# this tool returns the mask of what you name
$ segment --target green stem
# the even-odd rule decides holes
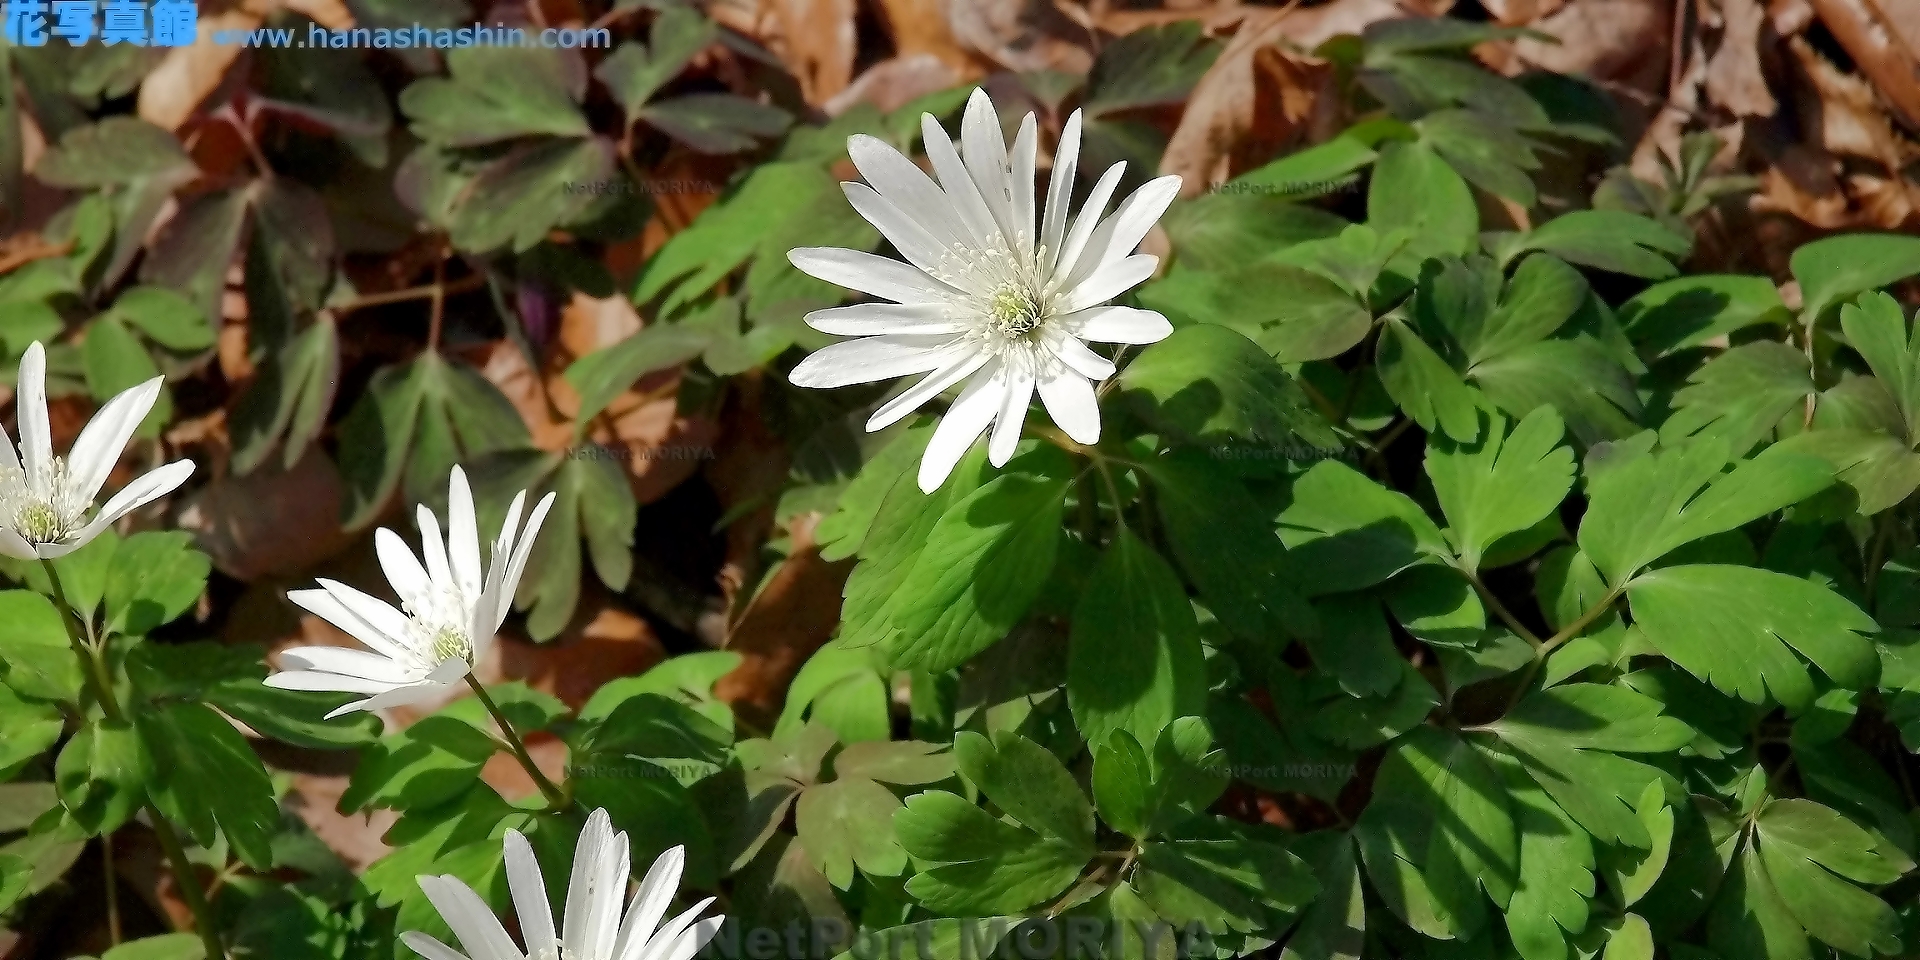
[[[489,694],[470,672],[465,679],[501,731],[505,743],[538,787],[552,809],[557,810],[566,807],[571,799],[541,771],[533,760],[523,740]]]
[[[1485,584],[1476,571],[1465,571],[1472,585],[1488,608],[1515,633],[1537,649],[1541,647],[1542,641],[1527,627],[1517,619]]]
[[[182,897],[188,906],[208,959],[221,960],[226,956],[213,922],[210,907],[180,841],[171,824],[149,798],[145,803],[151,827],[169,862]],[[71,644],[80,658],[93,694],[109,721],[125,723],[125,716],[118,703],[104,657],[104,644],[90,643],[83,638],[80,618],[68,600],[54,564],[43,558],[41,563],[49,579],[53,595]],[[83,632],[91,635],[90,623]]]
[[[1507,705],[1505,712],[1510,712],[1524,696],[1549,654],[1560,645],[1577,636],[1610,608],[1624,590],[1624,586],[1612,588],[1603,599],[1555,634],[1543,642],[1537,642],[1533,659],[1526,668]]]

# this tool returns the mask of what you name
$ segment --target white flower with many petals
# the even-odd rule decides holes
[[[330,712],[328,719],[347,712],[376,710],[430,699],[467,676],[504,622],[540,527],[556,496],[550,492],[535,508],[523,532],[518,527],[526,491],[516,494],[491,552],[490,565],[483,575],[473,500],[464,472],[456,465],[451,475],[447,535],[443,543],[436,516],[423,504],[417,511],[423,539],[424,567],[396,533],[384,527],[376,531],[375,544],[381,567],[403,605],[400,609],[335,580],[319,579],[320,588],[289,592],[288,599],[364,643],[373,652],[328,646],[297,647],[282,652],[281,659],[292,667],[267,679],[267,686],[295,690],[348,692],[370,695]]]
[[[965,385],[935,432],[918,472],[921,489],[930,492],[943,482],[963,454],[990,426],[989,459],[998,467],[1011,457],[1035,391],[1052,419],[1077,443],[1097,443],[1101,422],[1093,384],[1114,374],[1115,364],[1087,347],[1087,342],[1146,344],[1168,337],[1172,327],[1161,314],[1105,303],[1151,277],[1158,258],[1133,252],[1179,191],[1180,177],[1165,176],[1146,183],[1102,220],[1125,163],[1107,169],[1070,225],[1068,214],[1083,124],[1078,110],[1068,119],[1055,154],[1043,215],[1035,222],[1036,121],[1028,114],[1009,153],[994,108],[984,92],[975,90],[963,118],[959,151],[930,114],[922,117],[923,136],[938,182],[889,145],[866,135],[849,139],[850,158],[867,182],[842,184],[852,206],[887,238],[907,262],[842,248],[798,248],[789,253],[793,265],[812,276],[890,301],[815,311],[805,321],[820,332],[861,338],[824,347],[796,366],[789,378],[798,386],[828,388],[926,373],[926,377],[881,406],[866,424],[870,432],[895,423],[949,388]]]
[[[54,456],[45,386],[45,352],[37,341],[26,350],[19,367],[16,404],[20,442],[17,454],[11,440],[0,434],[6,457],[0,461],[0,554],[20,559],[53,559],[79,549],[125,515],[175,490],[193,473],[193,462],[182,459],[146,473],[123,488],[89,519],[87,514],[125,447],[158,398],[163,378],[157,377],[120,393],[101,408],[79,435],[67,459]]]
[[[621,919],[621,901],[629,876],[628,835],[613,832],[605,810],[595,810],[578,842],[563,915],[563,933],[557,935],[543,877],[527,840],[517,831],[508,831],[505,841],[506,866],[510,890],[526,945],[524,954],[475,892],[455,876],[420,876],[418,883],[468,953],[461,954],[428,935],[412,931],[402,933],[402,942],[427,960],[689,960],[710,940],[725,920],[722,916],[695,920],[714,899],[709,897],[661,926],[678,886],[684,862],[684,848],[676,847],[659,856],[646,875]]]

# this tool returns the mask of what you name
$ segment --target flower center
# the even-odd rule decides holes
[[[432,633],[430,647],[435,665],[454,658],[470,661],[472,656],[472,644],[466,632],[450,626],[442,626]]]
[[[1004,336],[1016,339],[1024,339],[1040,326],[1042,321],[1041,309],[1031,293],[1013,284],[1002,287],[993,294],[989,304],[989,319],[995,330]]]
[[[47,543],[60,539],[64,531],[60,517],[49,504],[33,501],[22,505],[17,511],[15,519],[15,529],[25,539],[33,543]]]

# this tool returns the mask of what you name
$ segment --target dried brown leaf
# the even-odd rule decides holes
[[[1282,151],[1287,145],[1300,138],[1322,94],[1334,79],[1332,64],[1289,51],[1284,44],[1298,41],[1288,9],[1247,16],[1230,42],[1195,87],[1161,161],[1160,172],[1182,176],[1182,195],[1195,196]]]
[[[1709,101],[1739,116],[1770,117],[1778,110],[1778,103],[1770,92],[1760,57],[1763,29],[1768,18],[1758,0],[1720,0],[1724,26],[1719,45],[1708,64],[1706,90]]]
[[[1909,129],[1920,130],[1920,0],[1812,0],[1814,11]]]

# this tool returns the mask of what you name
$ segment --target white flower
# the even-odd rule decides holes
[[[101,408],[80,434],[66,459],[53,455],[45,382],[45,352],[37,341],[26,350],[19,367],[16,404],[20,441],[18,453],[0,429],[0,445],[6,452],[0,463],[0,554],[20,559],[55,559],[80,548],[121,517],[177,489],[193,472],[194,464],[182,459],[142,475],[117,492],[89,521],[87,514],[137,426],[144,420],[158,396],[163,378],[157,377],[120,393]]]
[[[866,424],[870,432],[892,424],[951,387],[966,383],[932,438],[918,474],[923,491],[936,490],[977,437],[994,426],[988,449],[991,463],[1003,466],[1017,445],[1027,409],[1036,390],[1048,414],[1075,442],[1097,443],[1101,422],[1093,384],[1114,374],[1115,365],[1085,343],[1153,344],[1171,333],[1169,321],[1155,312],[1103,304],[1151,277],[1158,258],[1131,254],[1177,194],[1179,176],[1155,178],[1127,198],[1109,218],[1101,219],[1124,170],[1121,162],[1106,171],[1069,227],[1068,212],[1081,136],[1081,115],[1077,110],[1066,123],[1055,156],[1043,217],[1035,224],[1036,123],[1032,113],[1024,119],[1009,155],[994,108],[985,93],[975,90],[962,120],[963,157],[930,114],[922,118],[923,138],[939,183],[896,150],[871,136],[854,136],[849,141],[850,157],[868,183],[843,183],[849,202],[905,256],[907,263],[844,248],[798,248],[789,253],[793,264],[808,275],[891,301],[815,311],[805,321],[820,332],[860,337],[823,348],[800,363],[789,377],[796,386],[830,388],[924,373],[928,376],[880,407]]]
[[[293,668],[267,678],[266,685],[283,689],[361,693],[370,696],[333,710],[326,718],[357,710],[376,710],[430,699],[464,678],[486,649],[506,617],[540,527],[556,496],[550,492],[536,507],[523,532],[517,532],[526,491],[516,494],[491,551],[490,564],[483,577],[473,499],[463,471],[456,465],[451,474],[447,538],[443,543],[435,516],[424,504],[418,508],[425,567],[392,529],[380,528],[374,539],[381,567],[403,605],[400,609],[337,581],[319,579],[320,588],[289,592],[288,599],[359,640],[374,652],[327,646],[292,647],[279,656]]]
[[[420,876],[419,884],[468,954],[461,954],[428,935],[413,931],[402,933],[401,942],[429,960],[609,960],[690,960],[725,922],[723,916],[694,920],[714,899],[707,898],[665,924],[660,925],[677,889],[684,861],[684,848],[678,846],[662,854],[654,863],[631,900],[623,922],[620,903],[630,875],[627,834],[613,832],[605,810],[595,810],[578,842],[563,915],[564,935],[557,936],[543,878],[528,841],[517,831],[508,831],[504,844],[509,886],[527,948],[523,954],[477,894],[455,876]]]

